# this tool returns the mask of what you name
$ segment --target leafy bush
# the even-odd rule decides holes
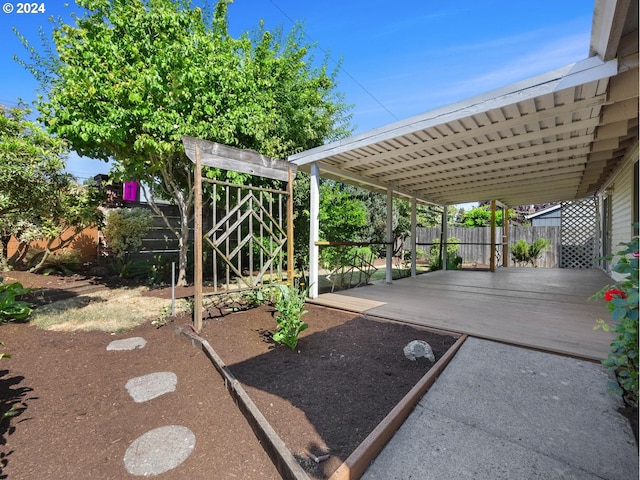
[[[534,267],[537,267],[536,263],[538,259],[547,249],[551,242],[548,239],[538,238],[532,244],[528,244],[525,240],[521,239],[511,246],[511,253],[513,261],[517,264],[523,265],[530,264]]]
[[[308,294],[308,290],[302,288],[298,283],[292,286],[286,285],[278,285],[276,293],[275,307],[278,313],[276,320],[278,324],[277,330],[273,335],[273,340],[280,343],[283,343],[294,351],[298,342],[298,337],[301,332],[308,328],[308,325],[301,320],[302,316],[307,313],[303,308]]]
[[[17,297],[27,294],[32,290],[28,288],[24,288],[20,283],[16,282],[15,283],[5,284],[0,284],[0,322],[5,322],[13,319],[22,320],[29,316],[32,310],[26,302],[17,300]],[[2,282],[2,278],[0,276],[0,282]]]
[[[117,262],[116,268],[120,271],[120,276],[130,276],[127,270],[131,269],[132,265],[125,261],[130,251],[139,251],[142,246],[142,240],[145,235],[153,226],[153,216],[150,211],[142,208],[124,208],[110,210],[106,216],[106,223],[103,233],[107,242],[107,246],[115,255]]]
[[[638,381],[639,331],[638,327],[639,309],[639,272],[638,268],[639,242],[638,237],[634,237],[631,242],[621,244],[624,248],[617,252],[618,260],[613,267],[614,272],[624,275],[623,279],[612,285],[606,286],[590,298],[594,299],[605,298],[608,308],[611,313],[613,323],[609,324],[601,318],[596,319],[595,330],[614,331],[617,335],[611,344],[608,356],[602,363],[616,374],[617,383],[610,385],[612,391],[623,396],[626,402],[637,407],[638,403]],[[614,256],[609,256],[605,259],[611,261]]]
[[[106,224],[103,233],[107,241],[107,245],[116,256],[121,259],[125,258],[126,254],[131,251],[138,251],[142,246],[142,240],[144,236],[153,226],[153,216],[150,211],[142,208],[121,208],[110,210],[106,216]]]

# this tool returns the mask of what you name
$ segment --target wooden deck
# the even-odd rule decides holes
[[[593,360],[600,360],[606,357],[613,334],[593,330],[597,316],[610,321],[610,315],[603,300],[596,302],[587,300],[590,296],[612,281],[604,272],[596,269],[575,270],[565,269],[505,268],[495,272],[465,271],[439,271],[421,275],[414,279],[402,279],[389,284],[381,283],[337,293],[320,295],[313,303],[389,319],[437,328],[487,339]]]

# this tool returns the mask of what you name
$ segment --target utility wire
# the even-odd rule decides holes
[[[330,55],[308,34],[304,28],[300,28],[307,38],[312,42],[317,45],[317,48],[330,58],[338,67],[343,72],[370,97],[390,115],[396,120],[400,119],[392,112],[365,87],[353,76],[345,69]],[[270,0],[270,3],[284,16],[293,24],[295,25],[296,21],[291,18],[274,0]]]

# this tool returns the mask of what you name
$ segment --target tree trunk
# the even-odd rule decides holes
[[[7,259],[8,255],[8,242],[11,237],[0,236],[0,272],[8,271],[8,263]]]

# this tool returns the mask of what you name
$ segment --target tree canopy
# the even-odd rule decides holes
[[[193,167],[185,155],[181,137],[187,135],[242,148],[250,148],[272,157],[281,158],[345,135],[349,132],[347,108],[336,91],[335,73],[328,72],[327,62],[317,64],[299,26],[287,34],[267,31],[261,23],[253,33],[232,39],[227,28],[227,0],[220,0],[211,14],[185,0],[76,0],[85,11],[75,18],[75,24],[56,23],[53,36],[58,58],[48,59],[36,57],[29,67],[41,82],[46,93],[37,106],[48,129],[69,143],[72,149],[87,157],[116,160],[118,178],[141,180],[152,189],[150,200],[161,197],[169,199],[178,206],[181,216],[181,229],[175,232],[181,246],[179,284],[185,284],[189,220],[193,200],[191,190]]]
[[[50,135],[34,122],[27,119],[31,111],[23,105],[13,108],[0,107],[0,270],[7,267],[7,243],[12,235],[23,241],[46,238],[50,244],[68,227],[80,229],[98,220],[97,207],[99,200],[92,190],[78,185],[72,176],[64,172],[67,149],[65,142]],[[43,260],[49,252],[48,245]]]

